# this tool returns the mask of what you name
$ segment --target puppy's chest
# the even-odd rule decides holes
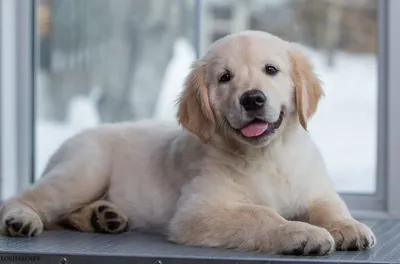
[[[271,162],[270,163],[252,167],[246,183],[249,189],[249,194],[252,200],[256,203],[274,208],[279,214],[286,218],[292,218],[302,213],[304,210],[307,203],[307,184],[305,180],[301,178],[301,175],[297,175],[296,171],[290,168],[286,168],[279,164]]]

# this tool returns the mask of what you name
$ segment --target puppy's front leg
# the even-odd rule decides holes
[[[321,228],[304,223],[287,221],[270,208],[262,206],[245,203],[219,203],[215,201],[208,203],[195,204],[189,201],[178,209],[169,226],[169,239],[175,242],[188,245],[212,247],[220,247],[237,249],[247,251],[260,251],[268,253],[277,253],[299,255],[323,255],[331,252],[334,248],[334,241],[332,237],[326,229]]]
[[[353,218],[350,214],[343,200],[339,196],[338,194],[332,192],[332,194],[319,199],[314,200],[311,204],[308,210],[309,223],[318,226],[322,227],[328,230],[334,238],[337,250],[361,250],[373,247],[376,243],[376,239],[372,231],[369,227]]]

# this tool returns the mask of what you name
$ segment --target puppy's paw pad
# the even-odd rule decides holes
[[[127,231],[128,225],[128,221],[124,214],[117,207],[112,204],[107,202],[102,202],[104,203],[98,205],[93,208],[91,219],[91,224],[95,232],[115,234]]]
[[[283,235],[286,239],[283,240],[283,246],[285,249],[281,251],[282,254],[287,255],[314,255],[319,256],[328,254],[334,250],[334,241],[332,237],[327,230],[317,227],[309,225],[297,224],[290,226]]]
[[[282,252],[283,255],[298,255],[296,256],[303,255],[309,255],[316,256],[325,255],[331,252],[331,248],[333,247],[333,244],[327,243],[320,244],[312,242],[305,241],[293,246],[283,251]]]
[[[326,252],[325,253],[322,251],[322,247],[321,245],[317,245],[315,246],[309,250],[308,255],[316,255],[325,254]]]
[[[43,231],[43,224],[38,216],[32,209],[16,208],[15,209],[5,214],[6,215],[2,225],[3,225],[2,229],[6,235],[13,236],[22,237],[35,236],[39,234]]]
[[[304,253],[304,249],[307,244],[307,241],[303,241],[299,243],[290,247],[289,248],[282,251],[282,254],[285,255],[303,255]]]
[[[376,244],[376,239],[371,229],[367,226],[355,220],[348,220],[350,221],[339,222],[332,225],[329,230],[335,240],[337,250],[346,251],[351,251],[364,250],[372,247]]]
[[[331,239],[327,239],[312,241],[311,243],[309,242],[304,251],[305,251],[305,255],[316,255],[314,256],[325,255],[331,253],[334,249],[334,242],[332,238]]]

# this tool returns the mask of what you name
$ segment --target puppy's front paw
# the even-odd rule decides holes
[[[376,239],[372,231],[368,226],[353,219],[343,221],[335,222],[327,228],[333,237],[334,237],[337,250],[362,250],[367,249],[373,247],[376,243]]]
[[[43,230],[43,224],[39,216],[34,210],[29,207],[22,204],[13,204],[13,206],[8,206],[4,207],[1,213],[0,232],[2,235],[15,236],[21,237],[34,236],[40,234]]]
[[[335,242],[333,238],[327,230],[322,228],[310,225],[305,223],[295,222],[291,222],[285,226],[281,233],[280,231],[277,238],[283,239],[282,248],[278,253],[289,255],[325,255],[331,253],[334,249]]]

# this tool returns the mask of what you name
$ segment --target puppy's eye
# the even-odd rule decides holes
[[[231,79],[231,74],[228,72],[227,72],[223,74],[219,77],[219,82],[221,83],[225,83],[230,81]]]
[[[265,68],[265,73],[272,76],[277,74],[278,73],[278,69],[275,67],[271,65],[266,65]]]

